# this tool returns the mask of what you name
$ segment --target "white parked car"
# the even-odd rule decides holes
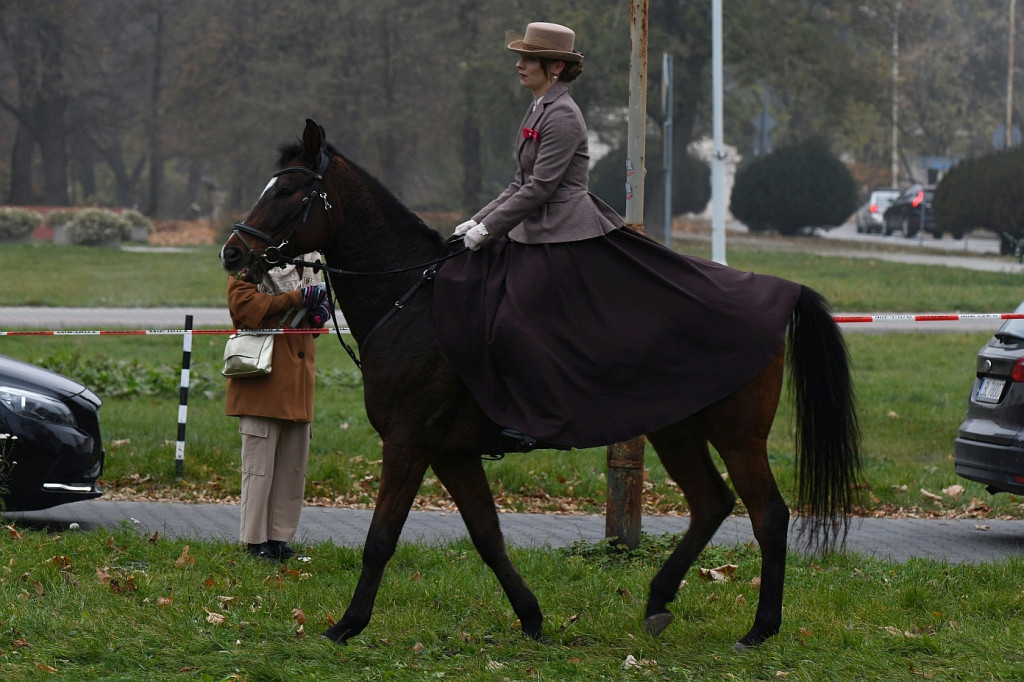
[[[856,214],[856,228],[858,233],[882,233],[884,229],[883,217],[886,210],[900,194],[900,189],[881,188],[873,191],[867,202],[860,207]]]

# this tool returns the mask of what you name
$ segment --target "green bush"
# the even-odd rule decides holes
[[[131,224],[127,219],[106,209],[88,208],[76,212],[70,222],[70,231],[71,241],[76,244],[88,244],[115,239],[126,239],[130,236]]]
[[[129,209],[122,212],[120,215],[129,222],[130,228],[135,229],[141,228],[144,229],[147,236],[152,230],[152,224],[151,220],[138,211],[133,209]]]
[[[64,208],[51,210],[45,217],[45,223],[54,228],[70,223],[77,212],[77,209]]]
[[[932,204],[937,227],[959,238],[974,228],[990,229],[1002,237],[1005,248],[1018,243],[1024,238],[1024,183],[1020,182],[1024,174],[1024,148],[1015,148],[965,160],[947,172],[936,188]]]
[[[0,208],[0,238],[20,238],[30,234],[42,223],[41,215],[27,209],[12,207]]]
[[[785,147],[769,155],[755,159],[738,170],[732,192],[730,209],[733,215],[752,230],[774,230],[782,234],[793,234],[805,227],[833,227],[843,224],[857,207],[856,183],[848,168],[831,153],[821,140],[812,140],[807,142]]]

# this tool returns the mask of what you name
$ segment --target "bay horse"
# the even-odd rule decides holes
[[[223,267],[234,276],[257,282],[269,268],[315,250],[325,256],[330,283],[361,355],[366,414],[383,441],[381,480],[363,551],[360,576],[347,611],[324,635],[342,644],[367,627],[382,577],[428,467],[432,469],[457,505],[476,550],[498,579],[526,635],[540,638],[543,618],[538,601],[508,556],[481,456],[496,449],[502,428],[487,418],[443,354],[431,321],[432,273],[461,246],[444,240],[375,179],[327,144],[323,128],[308,119],[300,142],[282,147],[276,173],[243,222],[238,223],[219,253]],[[646,436],[666,469],[684,493],[690,509],[690,524],[682,539],[650,583],[644,623],[647,633],[658,634],[674,619],[669,607],[685,574],[733,508],[736,500],[714,465],[708,445],[715,447],[748,513],[762,556],[760,595],[752,628],[734,645],[740,650],[759,645],[780,631],[790,512],[769,466],[766,443],[782,390],[785,348],[754,379],[727,397]],[[792,313],[786,343],[796,409],[797,503],[805,518],[802,529],[808,544],[822,550],[843,542],[859,473],[858,429],[846,346],[822,298],[805,287]]]

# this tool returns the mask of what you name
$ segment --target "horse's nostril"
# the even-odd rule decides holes
[[[221,253],[221,260],[223,265],[227,267],[238,263],[242,252],[238,247],[225,247]]]

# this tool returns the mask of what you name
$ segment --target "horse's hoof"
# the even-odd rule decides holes
[[[646,617],[644,623],[645,631],[650,635],[655,636],[662,632],[674,619],[674,615],[670,612],[664,612],[651,615]]]
[[[749,651],[756,647],[749,645],[745,644],[741,641],[736,641],[733,646],[733,650],[741,653]]]

